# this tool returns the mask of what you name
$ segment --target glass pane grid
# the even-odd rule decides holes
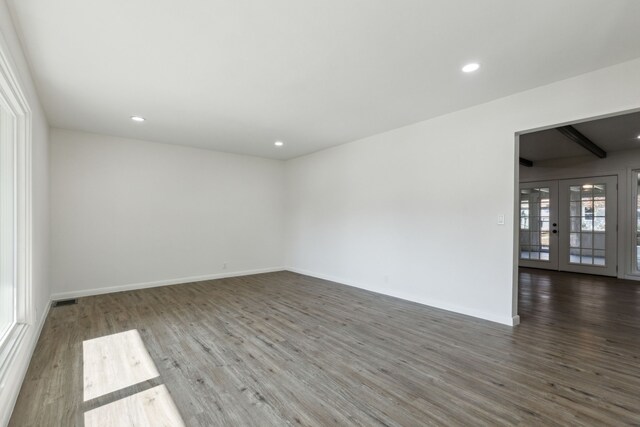
[[[520,259],[533,260],[549,261],[549,219],[550,189],[547,187],[520,189]]]
[[[606,214],[606,184],[590,184],[570,186],[569,191],[569,229],[569,260],[571,264],[605,266],[606,254],[605,250]]]

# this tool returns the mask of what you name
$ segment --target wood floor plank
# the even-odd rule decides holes
[[[81,298],[78,304],[52,309],[46,322],[9,425],[14,426],[83,426],[86,414],[162,385],[168,390],[186,426],[357,425],[366,426],[467,425],[640,425],[640,286],[635,282],[576,274],[523,269],[519,273],[519,312],[522,324],[513,328],[289,272],[263,274]],[[159,374],[157,378],[127,386],[85,403],[83,397],[83,342],[136,329]]]

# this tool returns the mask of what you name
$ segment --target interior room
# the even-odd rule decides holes
[[[640,422],[640,66],[640,2],[629,0],[512,1],[418,0],[357,2],[281,0],[227,2],[0,0],[0,426],[114,426],[449,425],[634,425]]]
[[[601,338],[606,337],[633,346],[635,329],[637,322],[637,308],[639,214],[638,184],[640,160],[640,137],[637,133],[640,113],[633,112],[573,123],[519,135],[519,226],[516,232],[519,243],[518,253],[520,310],[521,322],[543,316],[547,325],[560,324],[578,334],[583,334],[587,324],[589,332]]]
[[[640,113],[635,112],[596,119],[525,134],[519,136],[520,192],[519,263],[520,267],[530,267],[634,279],[638,276],[638,246],[639,228],[638,205],[638,169],[640,165],[640,137],[637,133]]]

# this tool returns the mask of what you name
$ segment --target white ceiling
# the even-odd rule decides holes
[[[184,0],[9,0],[46,113],[52,126],[276,158],[291,158],[603,67],[640,57],[640,0],[321,0]],[[473,75],[461,74],[460,67],[470,61],[479,61],[483,67]],[[141,125],[129,121],[130,115],[141,115],[149,119]],[[274,140],[285,140],[285,148],[275,149]]]
[[[640,112],[573,124],[573,127],[597,145],[607,152],[627,150],[640,148]],[[520,135],[520,156],[531,161],[536,161],[593,155],[588,151],[559,132],[555,129]]]

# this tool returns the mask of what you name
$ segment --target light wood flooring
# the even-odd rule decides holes
[[[101,408],[118,407],[125,398],[165,386],[186,426],[215,426],[360,425],[365,426],[474,425],[640,425],[640,286],[634,282],[584,275],[521,269],[519,312],[522,324],[513,328],[293,273],[280,272],[81,298],[77,305],[51,308],[9,425],[14,426],[80,426]],[[131,330],[137,330],[160,376],[84,401],[83,396],[83,341]]]

